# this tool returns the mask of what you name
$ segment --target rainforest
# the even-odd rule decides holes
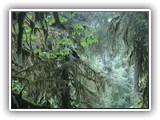
[[[141,108],[145,109],[149,108],[149,28],[149,11],[11,11],[11,40],[10,38],[11,46],[10,54],[11,52],[11,97],[11,109],[77,109],[81,108],[86,109],[127,109]]]

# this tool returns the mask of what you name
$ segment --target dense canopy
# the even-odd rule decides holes
[[[62,12],[52,11],[53,12],[33,11],[11,11],[11,18],[11,94],[11,109],[47,109],[66,108],[70,109],[77,108],[131,108],[149,108],[149,11],[107,12],[94,12],[90,11],[86,12],[79,12],[77,11],[69,12],[60,11]]]

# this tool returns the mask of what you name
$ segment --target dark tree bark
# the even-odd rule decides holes
[[[20,12],[18,15],[18,26],[19,30],[17,44],[18,44],[17,51],[18,56],[21,52],[22,46],[22,37],[24,28],[23,27],[23,22],[26,15],[26,12]]]
[[[58,24],[56,25],[61,24],[59,17],[58,12],[54,12],[55,24]]]
[[[61,92],[61,95],[62,99],[61,97],[62,101],[62,108],[71,108],[70,99],[70,89],[68,84],[69,78],[69,69],[68,71],[69,65],[69,61],[65,61],[64,65],[63,63],[62,74],[62,80],[64,80],[64,85]]]
[[[58,12],[54,12],[53,14],[54,14],[55,23],[52,25],[55,26],[61,29],[66,29],[64,25],[65,24],[62,24],[59,18],[59,16]]]

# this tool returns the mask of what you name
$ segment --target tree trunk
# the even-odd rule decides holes
[[[139,89],[139,85],[138,87],[139,82],[138,71],[138,64],[136,58],[134,60],[134,107],[136,107],[136,101],[138,97]]]
[[[61,93],[62,107],[63,108],[71,108],[70,101],[70,89],[68,84],[69,82],[69,70],[68,72],[69,65],[68,61],[65,61],[64,65],[63,63],[62,76],[62,80],[64,81],[64,85],[61,87],[63,87]]]
[[[23,27],[23,22],[26,15],[26,12],[20,12],[18,15],[18,28],[19,30],[17,42],[18,46],[17,47],[17,54],[19,55],[21,53],[22,45],[22,37],[24,28]]]
[[[61,29],[66,29],[64,25],[65,24],[62,24],[59,18],[59,16],[58,12],[54,12],[54,15],[55,23],[52,25],[55,26]]]
[[[55,24],[60,25],[61,23],[59,17],[58,12],[54,12],[54,14]]]

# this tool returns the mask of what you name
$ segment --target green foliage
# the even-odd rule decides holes
[[[40,34],[40,38],[43,40],[45,37],[45,35],[44,34]]]
[[[142,108],[143,102],[142,103],[142,98],[138,97],[136,100],[136,108]]]
[[[33,32],[30,26],[26,23],[24,23],[24,27],[23,40],[26,41],[24,40],[30,41],[28,40],[35,41],[36,39],[36,38],[35,34],[31,33],[32,32]]]
[[[68,12],[70,13],[66,14],[67,18],[73,18],[75,16],[75,12]]]
[[[49,14],[46,18],[46,20],[49,26],[53,24],[54,22],[55,24],[55,20],[54,17],[53,17],[50,15]]]
[[[19,93],[21,91],[22,87],[22,86],[19,82],[18,80],[12,80],[12,91],[16,93]]]
[[[60,60],[64,59],[64,58],[68,53],[69,55],[69,51],[66,49],[59,49],[61,48],[57,49],[50,53],[50,57],[57,58],[55,59]]]
[[[30,28],[28,24],[25,23],[24,25],[25,31],[26,33],[30,33],[32,29]]]
[[[78,36],[80,36],[82,32],[83,30],[84,32],[84,29],[82,25],[77,23],[78,24],[72,24],[72,26],[74,30],[72,34],[73,37]]]
[[[62,39],[58,41],[59,43],[59,45],[69,45],[69,46],[73,45],[73,41],[70,39]]]
[[[85,47],[93,43],[97,43],[98,41],[97,37],[91,34],[92,35],[88,35],[83,38],[82,38],[81,42],[81,46]]]
[[[47,52],[42,52],[38,49],[35,50],[35,54],[37,52],[39,52],[40,57],[45,57],[49,59],[54,58],[56,58],[58,60],[62,60],[64,57],[65,56],[70,53],[69,52],[67,49],[63,49],[59,48],[57,49],[53,50],[55,51]]]
[[[134,81],[133,83],[134,75],[133,77],[134,70],[132,62],[130,66],[127,65],[130,58],[126,58],[124,55],[130,53],[126,50],[130,49],[133,52],[137,52],[137,61],[142,61],[138,66],[142,69],[140,71],[143,77],[139,83],[140,89],[146,92],[144,88],[146,87],[148,77],[147,64],[142,63],[147,63],[148,59],[147,49],[148,45],[147,37],[140,34],[148,33],[148,20],[144,19],[144,15],[140,14],[138,18],[136,14],[129,14],[133,16],[128,16],[128,14],[123,15],[123,17],[116,17],[122,14],[111,15],[112,21],[108,23],[106,14],[110,14],[108,13],[102,14],[98,12],[88,13],[84,12],[80,14],[79,12],[60,12],[59,17],[61,22],[66,26],[65,30],[52,26],[55,22],[54,16],[51,12],[47,13],[43,13],[44,17],[42,19],[35,21],[35,12],[27,12],[26,18],[24,20],[23,25],[24,29],[23,34],[22,45],[24,42],[25,47],[29,48],[30,52],[33,52],[41,58],[40,60],[36,59],[32,62],[32,56],[30,56],[22,62],[21,61],[16,52],[17,40],[17,35],[19,31],[18,22],[13,21],[13,25],[14,25],[12,33],[14,34],[13,41],[13,50],[12,54],[14,63],[12,63],[13,75],[16,75],[12,78],[17,78],[17,74],[24,78],[32,78],[33,82],[31,82],[22,93],[25,96],[31,100],[38,99],[45,102],[49,99],[50,104],[57,107],[61,106],[61,89],[65,90],[63,82],[61,79],[62,71],[57,67],[57,63],[65,58],[71,51],[64,46],[74,47],[75,44],[78,49],[77,52],[81,59],[75,64],[71,64],[71,69],[69,69],[69,80],[66,82],[71,86],[70,93],[72,93],[71,98],[73,106],[82,107],[88,107],[87,105],[81,105],[81,103],[91,101],[93,102],[89,107],[92,107],[92,104],[97,104],[97,101],[93,100],[95,94],[99,97],[101,97],[97,91],[97,89],[101,89],[103,84],[107,83],[106,88],[103,87],[102,98],[101,104],[103,108],[128,108],[133,105],[134,91],[133,92]],[[22,90],[25,80],[12,80],[12,91],[18,93]],[[136,101],[136,108],[142,108],[144,101],[141,94]],[[115,54],[113,55],[109,48],[114,48]],[[98,51],[98,55],[96,54],[93,55],[94,51]],[[28,67],[28,63],[32,63],[31,67]],[[97,72],[105,71],[104,74],[98,73]],[[88,92],[84,92],[92,90],[96,93]],[[102,82],[104,76],[105,82]],[[81,25],[83,22],[86,26]],[[34,23],[31,28],[31,23]],[[72,21],[74,23],[67,23]],[[137,36],[137,39],[133,38]],[[144,37],[147,40],[143,40]],[[136,48],[133,48],[135,44]],[[78,46],[79,44],[83,47]],[[92,93],[93,99],[91,96]],[[123,43],[123,39],[125,39]],[[105,88],[106,92],[104,92]]]
[[[30,19],[34,18],[33,17],[33,12],[27,12],[27,17]]]
[[[41,51],[41,49],[36,49],[35,48],[34,53],[40,53]]]
[[[63,22],[67,21],[68,19],[62,16],[59,16],[60,21]]]
[[[104,100],[104,106],[106,106],[112,108],[128,108],[133,104],[132,101],[133,91],[132,93],[133,87],[133,69],[134,71],[133,66],[128,67],[127,60],[128,59],[121,57],[123,56],[117,55],[117,56],[112,58],[112,61],[110,61],[110,64],[106,65],[112,69],[112,72],[111,83],[107,88],[107,92],[105,96],[106,96]]]
[[[36,40],[36,37],[33,33],[31,36],[31,40]]]
[[[13,32],[18,33],[19,31],[18,23],[15,23],[15,31]]]

